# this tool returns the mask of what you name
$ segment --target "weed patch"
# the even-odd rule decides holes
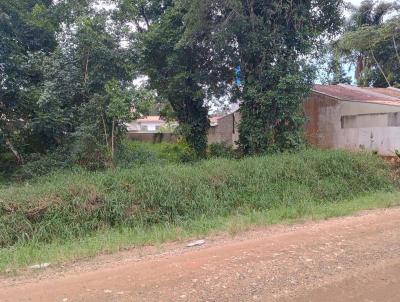
[[[142,165],[134,168],[118,169],[101,172],[75,171],[54,174],[29,182],[0,188],[0,245],[3,249],[32,243],[43,244],[84,238],[106,230],[125,228],[136,230],[148,229],[157,226],[171,225],[183,229],[195,221],[240,215],[246,216],[250,213],[283,213],[275,220],[290,219],[305,216],[315,206],[328,207],[333,204],[375,192],[395,192],[396,186],[390,176],[390,171],[387,165],[376,156],[368,154],[357,154],[341,151],[328,151],[306,150],[295,154],[285,154],[246,158],[240,160],[224,159],[214,159],[191,164]],[[230,228],[233,234],[240,227],[233,223]]]

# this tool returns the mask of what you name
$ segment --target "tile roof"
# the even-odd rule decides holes
[[[394,88],[381,88],[359,87],[348,85],[340,84],[338,85],[315,85],[313,91],[319,93],[323,94],[342,100],[347,101],[364,102],[387,105],[400,106],[400,89]]]
[[[142,117],[136,120],[136,122],[164,122],[161,118],[160,116],[144,116],[146,117]]]
[[[388,96],[397,97],[395,98],[400,98],[400,89],[391,87],[389,88],[365,88],[374,92],[376,92],[387,95]]]

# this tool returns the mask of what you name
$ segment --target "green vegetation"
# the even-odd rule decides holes
[[[125,139],[120,141],[118,148],[115,154],[113,163],[115,168],[132,168],[147,164],[158,164],[187,163],[196,162],[198,159],[192,148],[183,142],[175,143],[170,143],[164,142],[160,143],[142,142]],[[0,183],[15,181],[25,181],[56,172],[76,170],[80,171],[84,168],[75,163],[80,159],[81,163],[84,158],[80,157],[81,154],[66,154],[67,150],[61,148],[44,155],[35,154],[35,156],[31,155],[28,162],[24,165],[18,168],[9,169],[4,164],[4,175],[0,174]],[[216,143],[209,146],[206,155],[210,158],[222,157],[223,158],[236,158],[241,155],[231,147],[223,143],[219,144]],[[86,170],[96,170],[98,171],[105,170],[104,162],[98,159],[99,154],[95,152],[97,150],[91,150],[94,154],[89,156],[90,150],[87,150],[86,161],[83,165]]]
[[[347,213],[362,207],[361,203],[347,204],[342,201],[361,197],[368,193],[385,192],[394,192],[396,187],[390,177],[390,170],[378,157],[368,154],[353,154],[347,152],[306,150],[295,154],[286,154],[247,158],[241,160],[215,159],[192,164],[143,165],[135,168],[110,170],[105,172],[93,172],[81,171],[55,174],[32,182],[0,189],[0,243],[4,257],[11,257],[10,251],[20,251],[16,254],[27,259],[7,259],[20,264],[36,259],[39,250],[48,245],[61,253],[63,242],[77,249],[81,241],[86,252],[76,252],[81,256],[117,246],[179,238],[176,229],[181,229],[185,236],[227,227],[217,225],[222,221],[232,223],[233,216],[245,220],[258,219],[268,223],[289,219],[316,215],[321,217]],[[120,233],[108,243],[99,244],[99,238]],[[95,245],[90,252],[90,244]],[[65,257],[73,257],[67,252]],[[372,200],[366,207],[372,205]]]
[[[136,167],[139,165],[152,164],[185,163],[195,161],[196,156],[190,147],[183,143],[154,143],[133,141],[125,140],[122,144],[120,149],[118,150],[116,158],[116,166],[121,168]]]
[[[260,154],[299,148],[303,142],[302,127],[305,121],[302,112],[302,103],[311,90],[314,79],[313,67],[304,59],[317,50],[321,37],[331,37],[338,33],[342,20],[342,10],[344,1],[299,1],[231,0],[224,1],[214,0],[191,0],[185,19],[187,23],[185,33],[190,45],[209,45],[211,65],[205,64],[203,68],[209,68],[210,73],[221,66],[221,74],[219,81],[228,86],[237,79],[234,72],[229,73],[223,72],[229,66],[231,71],[240,69],[240,84],[236,92],[240,100],[241,121],[239,127],[239,147],[244,154]]]
[[[113,166],[119,144],[126,131],[126,122],[153,112],[179,121],[177,133],[200,159],[207,156],[207,132],[210,126],[208,116],[210,108],[219,107],[228,100],[240,101],[242,116],[240,146],[244,154],[262,154],[268,151],[280,151],[302,146],[302,127],[304,120],[300,109],[302,101],[310,90],[313,78],[308,65],[303,59],[313,52],[321,38],[336,33],[340,26],[343,0],[292,2],[230,0],[222,3],[214,0],[200,1],[172,0],[126,0],[110,1],[115,5],[101,10],[103,0],[17,0],[13,1],[0,1],[0,115],[0,167],[5,166],[6,176],[20,167],[63,148],[65,160],[92,170]],[[139,88],[137,84],[141,78],[144,82]]]
[[[199,66],[207,64],[208,45],[197,43],[189,44],[180,42],[185,28],[184,17],[187,10],[182,1],[172,1],[165,10],[155,15],[153,20],[147,21],[152,23],[139,35],[141,49],[141,64],[143,73],[149,76],[149,86],[157,90],[159,94],[171,104],[179,124],[179,132],[198,157],[202,158],[206,156],[207,142],[207,132],[210,127],[208,116],[208,109],[205,105],[205,90],[206,82],[211,76]],[[139,18],[148,20],[148,16],[144,13],[140,12],[131,15],[131,18]]]
[[[312,66],[305,58],[318,53],[321,42],[338,37],[342,23],[343,0],[287,1],[201,0],[117,0],[112,8],[101,10],[98,0],[17,0],[0,2],[0,268],[23,265],[46,257],[60,261],[130,245],[150,243],[207,233],[212,230],[235,230],[247,225],[270,223],[310,216],[326,217],[372,206],[385,206],[386,192],[396,192],[397,184],[390,176],[389,168],[375,155],[309,150],[284,154],[304,147],[302,102],[309,92],[315,77]],[[347,81],[342,65],[344,57],[356,63],[360,84],[379,86],[399,85],[398,14],[387,21],[382,17],[397,11],[397,5],[366,0],[354,14],[347,34],[339,38],[342,53],[337,53],[330,67],[336,82]],[[125,140],[127,122],[151,113],[178,120],[179,144],[136,143]],[[207,146],[208,116],[210,108],[216,108],[228,100],[240,101],[239,152],[223,144]],[[380,201],[367,200],[365,196],[382,196]],[[241,156],[255,154],[264,156],[245,158]],[[133,83],[146,79],[140,87]]]
[[[358,7],[352,7],[352,13],[345,27],[345,31],[333,45],[337,55],[344,59],[343,63],[352,64],[355,68],[355,76],[358,85],[367,87],[372,86],[377,87],[400,86],[400,65],[399,46],[400,32],[398,27],[399,21],[399,10],[400,6],[398,1],[385,1],[363,0]]]
[[[396,192],[376,193],[361,196],[354,199],[331,203],[310,203],[306,204],[302,203],[296,204],[288,208],[283,206],[263,211],[254,211],[244,214],[236,214],[225,217],[213,217],[209,218],[202,216],[194,220],[183,222],[179,224],[159,224],[149,227],[125,227],[109,229],[97,232],[79,240],[68,239],[64,240],[56,240],[48,245],[36,242],[31,242],[8,248],[0,249],[0,274],[7,270],[13,270],[37,263],[51,262],[53,264],[63,263],[96,256],[100,254],[111,253],[135,246],[156,245],[169,241],[182,240],[208,235],[212,235],[221,232],[226,232],[232,235],[258,227],[279,223],[297,223],[306,220],[317,220],[353,214],[359,211],[380,208],[388,208],[400,205],[400,193]]]
[[[90,148],[84,151],[80,150],[79,145],[76,148],[76,153],[68,152],[69,149],[59,148],[45,155],[35,154],[30,156],[27,163],[17,168],[9,169],[5,166],[3,178],[3,182],[8,181],[24,181],[56,172],[76,170],[80,171],[84,169],[91,171],[103,171],[110,167],[105,166],[101,152],[96,152],[96,148]],[[145,164],[160,164],[189,162],[194,161],[196,157],[191,148],[183,143],[152,143],[132,141],[125,139],[120,141],[114,157],[113,166],[119,168],[135,167]],[[0,184],[2,181],[1,172],[0,174]]]

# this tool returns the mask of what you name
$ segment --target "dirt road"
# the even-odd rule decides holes
[[[232,238],[228,237],[208,238],[205,245],[198,248],[187,248],[182,244],[172,244],[164,246],[162,254],[142,255],[135,250],[123,253],[118,256],[106,256],[88,263],[80,263],[67,270],[51,269],[33,278],[14,280],[7,278],[0,279],[0,301],[186,301],[348,301],[400,301],[400,208],[367,212],[356,216],[319,222],[312,222],[294,226],[278,226],[260,230],[251,231]]]

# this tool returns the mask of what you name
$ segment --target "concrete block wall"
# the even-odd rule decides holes
[[[305,134],[308,141],[312,144],[321,148],[363,150],[377,151],[381,155],[393,156],[395,150],[400,148],[400,106],[389,105],[355,101],[342,101],[329,96],[313,92],[305,102],[304,109],[308,120],[305,126]]]

